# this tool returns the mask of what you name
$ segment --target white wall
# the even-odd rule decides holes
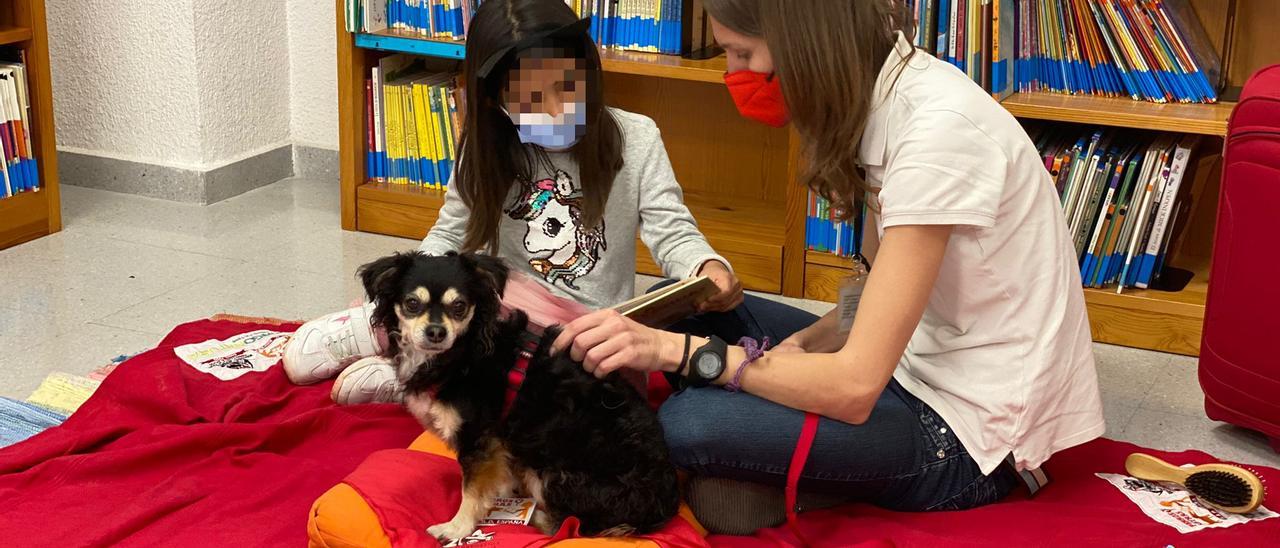
[[[55,110],[56,132],[60,149],[185,168],[201,162],[198,103],[199,98],[192,0],[49,0],[46,4]]]
[[[255,0],[246,3],[209,0],[48,0],[46,4],[59,149],[74,152],[201,171],[207,171],[291,142],[295,114],[291,106],[291,65],[296,64],[289,47],[291,33],[286,5],[302,4],[302,0]],[[305,3],[332,18],[333,1],[313,0]],[[311,25],[305,25],[299,35],[311,37]],[[317,120],[318,114],[299,117]],[[331,140],[336,148],[336,129]]]
[[[288,144],[290,140],[289,75],[289,45],[286,30],[285,0],[255,0],[244,2],[232,2],[216,0],[195,0],[194,24],[201,123],[202,159],[204,167],[214,167]]]
[[[336,2],[329,0],[285,0],[287,5],[289,46],[291,133],[294,144],[337,150],[338,145],[336,42]]]

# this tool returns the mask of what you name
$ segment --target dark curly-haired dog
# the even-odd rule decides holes
[[[472,254],[437,256],[406,252],[383,258],[360,268],[360,275],[370,298],[376,305],[372,320],[392,333],[389,354],[394,355],[409,411],[456,450],[463,475],[462,503],[453,520],[428,528],[436,538],[457,539],[471,534],[497,498],[524,492],[538,502],[533,525],[550,535],[566,517],[577,516],[583,535],[619,535],[651,532],[665,525],[678,510],[677,480],[658,419],[635,388],[616,374],[599,381],[565,355],[548,354],[558,330],[549,328],[539,339],[526,334],[527,316],[519,310],[502,319],[499,306],[509,270],[498,258]],[[532,350],[523,382],[505,412],[509,373],[517,366],[522,351]]]

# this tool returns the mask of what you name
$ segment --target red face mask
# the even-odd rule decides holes
[[[784,127],[790,120],[790,115],[780,87],[780,79],[774,75],[743,70],[725,74],[724,79],[731,95],[741,115],[773,127]]]

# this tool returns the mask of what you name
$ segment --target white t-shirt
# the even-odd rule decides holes
[[[1037,468],[1055,452],[1093,439],[1104,433],[1104,423],[1078,264],[1054,187],[1029,137],[1014,118],[957,68],[918,51],[905,66],[899,65],[912,47],[902,36],[880,73],[860,151],[870,185],[878,190],[877,231],[897,225],[955,225],[923,317],[893,375],[904,388],[940,413],[985,474],[995,469],[1011,452],[1020,469]]]

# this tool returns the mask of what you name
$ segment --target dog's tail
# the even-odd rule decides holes
[[[635,527],[625,524],[620,525],[601,531],[598,536],[601,537],[622,537],[634,535],[637,531]]]

